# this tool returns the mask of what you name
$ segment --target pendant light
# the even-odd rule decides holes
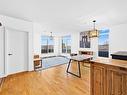
[[[52,41],[53,37],[52,32],[50,32],[50,38]]]
[[[99,32],[95,27],[96,20],[93,20],[93,30],[90,31],[90,38],[98,37],[99,36]]]
[[[0,21],[0,26],[2,26],[2,23]]]

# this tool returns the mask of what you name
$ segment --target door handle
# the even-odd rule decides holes
[[[14,54],[8,54],[10,56]]]

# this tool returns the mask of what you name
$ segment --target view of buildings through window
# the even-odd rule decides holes
[[[103,57],[109,57],[109,29],[103,29],[105,30],[100,30],[99,33],[99,45],[98,56]]]
[[[71,36],[63,36],[62,39],[62,53],[71,53]]]
[[[41,36],[41,53],[53,53],[54,51],[54,40],[50,38],[52,37],[48,36]]]

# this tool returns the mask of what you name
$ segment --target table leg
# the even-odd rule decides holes
[[[69,67],[70,67],[71,59],[70,59],[68,64],[66,72],[68,73]]]
[[[80,66],[80,62],[78,60],[78,75],[73,73],[69,71],[70,64],[71,62],[71,58],[68,64],[66,72],[75,76],[81,78],[81,73]]]
[[[79,73],[79,77],[81,77],[81,73],[80,66],[80,62],[78,60],[78,65]]]

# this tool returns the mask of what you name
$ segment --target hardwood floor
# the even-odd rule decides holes
[[[64,65],[59,66],[44,70],[40,72],[28,72],[12,75],[11,75],[6,78],[1,91],[0,94],[1,95],[90,95],[90,69],[87,67],[85,67],[81,66],[82,76],[82,78],[78,78],[69,74],[66,73],[66,66],[67,66],[66,64]],[[73,72],[76,68],[76,64],[73,64],[72,69]]]
[[[0,91],[1,93],[1,89],[4,81],[4,78],[0,78]]]
[[[2,82],[2,78],[0,78],[0,87],[1,89]]]

